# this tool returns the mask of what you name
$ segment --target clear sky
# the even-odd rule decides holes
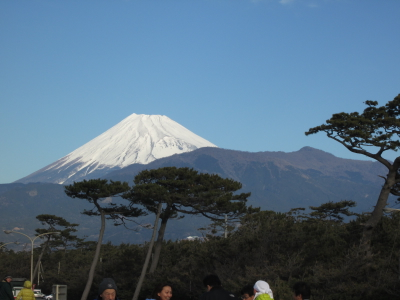
[[[309,146],[326,151],[343,158],[366,159],[350,152],[321,133],[306,137],[303,132],[326,121],[333,113],[359,111],[365,108],[364,100],[376,100],[383,105],[400,93],[400,0],[208,0],[64,0],[2,0],[0,6],[0,183],[9,183],[28,175],[66,155],[110,128],[132,113],[165,115],[197,134],[222,148],[252,152],[267,151],[291,152]]]

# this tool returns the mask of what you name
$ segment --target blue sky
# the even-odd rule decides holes
[[[1,136],[0,165],[0,183],[9,183],[30,174],[64,156],[113,126],[132,113],[165,115],[221,148],[253,152],[264,151],[294,152],[307,145],[344,158],[367,159],[351,152],[322,134],[306,137],[303,132],[326,121],[333,113],[363,111],[365,100],[376,100],[383,105],[400,93],[400,17],[400,1],[336,0],[162,0],[128,0],[68,1],[46,0],[17,1],[5,0],[0,2],[0,132]]]

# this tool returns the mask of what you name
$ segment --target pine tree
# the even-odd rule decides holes
[[[399,172],[400,164],[400,155],[392,162],[382,156],[385,151],[397,151],[400,147],[399,135],[400,133],[400,94],[384,106],[378,107],[378,101],[366,101],[367,108],[361,113],[356,112],[348,113],[341,113],[333,114],[332,118],[328,119],[325,124],[311,128],[304,134],[309,135],[324,131],[328,137],[338,142],[352,152],[366,156],[375,160],[382,164],[388,169],[388,173],[383,177],[384,183],[371,216],[364,225],[363,234],[361,241],[361,248],[365,253],[369,254],[371,240],[373,230],[382,218],[383,210],[387,204],[388,197],[391,193],[395,195],[400,195],[400,176]]]

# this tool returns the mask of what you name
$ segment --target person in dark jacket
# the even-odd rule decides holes
[[[14,297],[12,292],[12,288],[10,283],[12,280],[12,276],[6,276],[0,284],[0,300],[14,300]]]
[[[310,298],[311,294],[311,290],[308,284],[304,282],[297,282],[293,285],[293,289],[294,297],[292,297],[296,300],[307,300]]]
[[[253,300],[254,298],[254,290],[253,285],[245,285],[241,290],[241,299],[244,300]]]
[[[199,298],[199,300],[231,300],[235,299],[235,295],[233,293],[229,292],[222,288],[221,283],[221,282],[218,276],[213,274],[211,274],[206,276],[203,280],[203,285],[207,288],[207,292],[203,293]]]
[[[116,300],[118,299],[116,295],[117,295],[117,287],[115,281],[111,278],[104,278],[100,284],[99,285],[98,298],[95,300]]]

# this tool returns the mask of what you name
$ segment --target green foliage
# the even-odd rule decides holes
[[[352,152],[364,155],[378,161],[388,169],[388,174],[384,177],[380,176],[385,180],[375,206],[370,217],[364,225],[363,234],[360,242],[362,246],[360,251],[369,257],[371,255],[370,246],[374,229],[380,221],[390,193],[396,195],[400,196],[400,157],[398,157],[392,162],[383,158],[382,155],[385,151],[390,150],[397,151],[400,146],[400,94],[385,105],[378,107],[378,102],[374,101],[366,101],[367,108],[361,114],[357,112],[333,114],[332,118],[327,120],[325,124],[310,129],[304,134],[308,135],[320,132],[325,132],[328,137],[340,143]]]
[[[109,184],[107,179],[92,179],[90,180],[84,180],[80,182],[75,182],[71,185],[65,186],[65,192],[69,197],[83,199],[95,204],[99,199],[103,198],[112,197],[122,193],[128,190],[129,186],[126,182],[114,181],[111,180]]]
[[[400,254],[400,214],[396,212],[385,214],[375,229],[371,242],[372,258],[359,255],[359,239],[362,233],[362,225],[369,217],[361,214],[350,221],[331,219],[329,212],[327,218],[311,216],[314,211],[307,213],[299,207],[285,214],[272,211],[260,211],[244,215],[240,220],[240,226],[226,238],[218,236],[209,236],[203,240],[164,241],[162,251],[156,272],[147,276],[138,299],[145,299],[159,282],[169,281],[173,285],[173,300],[185,300],[196,299],[205,291],[201,281],[206,274],[214,273],[219,276],[225,288],[237,294],[244,285],[251,284],[260,279],[268,281],[273,291],[275,300],[291,299],[291,287],[295,281],[306,281],[312,288],[312,299],[381,300],[392,300],[400,298],[399,258]],[[135,289],[148,248],[148,244],[140,245],[123,244],[115,246],[107,242],[102,247],[88,299],[94,299],[97,295],[98,285],[103,277],[113,277],[119,287],[119,299],[131,299]],[[79,299],[83,289],[95,250],[88,242],[86,247],[48,252],[43,255],[44,280],[39,287],[46,293],[50,293],[52,284],[68,284],[68,299]],[[0,251],[0,268],[4,274],[11,274],[15,277],[26,277],[29,272],[29,251]],[[318,207],[334,211],[339,207],[348,209],[345,202],[327,203]],[[351,214],[350,208],[346,213]]]
[[[329,220],[337,222],[341,222],[345,219],[340,215],[351,216],[356,216],[357,214],[349,211],[349,207],[356,207],[356,202],[347,200],[343,200],[339,202],[333,202],[331,201],[322,205],[318,207],[309,206],[314,211],[310,213],[310,216],[318,219]]]
[[[42,225],[47,225],[47,228],[39,228],[34,230],[39,234],[50,232],[59,232],[59,235],[45,235],[48,239],[48,243],[49,247],[54,249],[60,247],[65,249],[68,247],[76,247],[85,240],[80,238],[75,235],[71,234],[77,232],[76,228],[79,224],[70,223],[63,218],[53,215],[46,214],[42,214],[35,217],[41,222]]]
[[[167,223],[169,219],[183,218],[186,214],[193,215],[201,215],[216,221],[226,218],[231,220],[238,218],[248,211],[246,203],[250,193],[234,194],[242,187],[241,183],[235,181],[231,179],[225,179],[215,174],[199,173],[193,169],[186,168],[167,167],[163,168],[141,171],[134,179],[135,184],[129,193],[126,193],[123,197],[133,202],[131,203],[143,205],[149,211],[156,214],[158,205],[164,204],[160,215],[161,223],[158,233],[158,237],[154,250],[153,260],[151,264],[149,273],[154,273],[159,259]]]
[[[306,135],[314,134],[320,132],[325,132],[327,136],[339,142],[345,146],[351,151],[369,156],[375,158],[387,150],[398,150],[400,146],[400,142],[398,139],[400,131],[400,94],[384,106],[378,107],[378,102],[374,101],[367,101],[364,103],[368,106],[361,115],[359,112],[333,114],[332,118],[326,121],[326,124],[309,129]],[[365,150],[372,146],[378,147],[378,152],[374,155]]]
[[[90,203],[94,204],[93,210],[84,210],[83,214],[90,216],[98,216],[102,213],[108,215],[108,219],[112,219],[115,223],[121,222],[125,222],[121,216],[128,218],[144,215],[144,212],[140,209],[131,205],[126,205],[114,203],[111,198],[115,197],[119,197],[126,193],[130,188],[127,182],[113,181],[108,182],[106,179],[92,179],[90,180],[84,180],[80,182],[75,182],[71,185],[65,186],[65,192],[69,197],[83,199],[87,200]],[[100,199],[105,199],[105,201],[100,202]],[[106,200],[110,198],[110,202]]]
[[[113,181],[111,180],[108,184],[108,180],[97,179],[93,179],[88,181],[76,182],[73,184],[65,187],[65,192],[69,197],[83,199],[87,200],[90,203],[94,204],[94,208],[89,211],[85,210],[83,213],[90,216],[101,216],[101,226],[98,240],[86,282],[86,284],[81,297],[81,300],[86,300],[90,292],[95,274],[98,261],[100,254],[105,227],[105,222],[106,216],[117,224],[118,222],[124,223],[126,218],[137,217],[145,213],[140,209],[131,205],[126,205],[114,203],[112,201],[112,197],[118,197],[129,190],[129,185],[125,182]],[[107,200],[109,197],[111,201],[103,201],[102,203],[98,200],[103,199]]]
[[[137,175],[134,180],[135,184],[129,193],[125,194],[125,198],[145,206],[147,210],[156,213],[158,203],[165,203],[166,205],[160,219],[182,217],[186,214],[200,214],[211,219],[217,219],[226,214],[231,219],[239,216],[246,211],[246,202],[251,193],[233,194],[243,186],[238,182],[231,179],[225,179],[215,174],[199,173],[193,169],[186,168],[166,167],[161,169],[145,170]]]
[[[385,178],[391,193],[400,196],[400,176],[398,171],[400,162],[391,162],[383,158],[382,155],[385,151],[390,150],[397,151],[400,146],[400,142],[399,138],[400,134],[400,94],[383,106],[378,107],[378,101],[367,101],[364,103],[368,106],[361,115],[359,112],[333,114],[332,118],[327,120],[325,124],[311,128],[304,134],[309,135],[324,131],[328,137],[342,144],[350,151],[370,157],[378,161],[387,167],[390,172]]]

